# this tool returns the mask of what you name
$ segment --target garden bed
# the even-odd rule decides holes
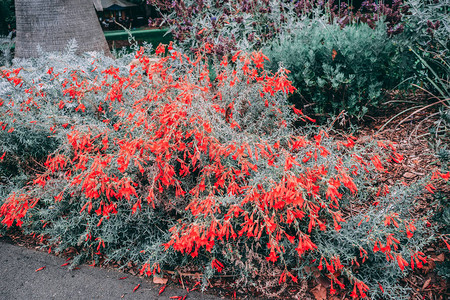
[[[72,254],[71,268],[86,261],[94,265],[118,267],[159,280],[163,276],[186,287],[199,286],[229,297],[343,299],[348,298],[403,299],[446,296],[449,265],[446,257],[450,251],[449,167],[450,89],[448,83],[448,30],[445,4],[412,0],[365,4],[357,11],[343,3],[331,7],[321,1],[308,5],[290,1],[268,2],[227,1],[227,5],[204,6],[193,0],[180,2],[152,1],[164,12],[175,42],[168,45],[133,44],[114,59],[95,52],[76,57],[74,44],[64,53],[49,53],[32,60],[17,60],[13,69],[2,69],[0,85],[0,160],[1,230],[13,236],[13,227],[22,227],[16,239],[38,238],[47,251]],[[158,39],[162,31],[136,31],[137,36],[151,34]],[[111,38],[125,38],[124,32],[109,33]]]

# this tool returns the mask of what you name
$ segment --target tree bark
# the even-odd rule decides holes
[[[22,58],[33,57],[38,55],[36,50],[38,45],[45,51],[62,51],[71,39],[76,39],[78,46],[78,53],[89,51],[102,51],[110,55],[109,48],[96,15],[92,0],[15,0],[17,37],[16,40],[15,56]]]

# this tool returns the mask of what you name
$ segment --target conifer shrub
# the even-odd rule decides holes
[[[94,53],[77,58],[72,50],[62,56],[47,55],[35,60],[17,61],[14,69],[2,71],[0,91],[3,132],[24,137],[28,129],[47,137],[32,146],[39,148],[41,143],[55,145],[42,150],[50,154],[40,161],[41,169],[30,172],[27,184],[15,186],[3,201],[0,212],[4,226],[21,226],[27,232],[39,235],[47,246],[60,253],[68,249],[77,254],[72,264],[88,261],[98,264],[110,261],[135,264],[147,276],[188,266],[202,273],[204,283],[218,272],[234,275],[242,286],[254,286],[263,291],[261,280],[274,282],[282,288],[289,281],[297,282],[315,274],[329,278],[331,295],[342,289],[354,298],[383,296],[394,299],[405,297],[407,292],[398,282],[409,270],[422,267],[427,261],[421,249],[432,237],[433,227],[427,227],[427,217],[412,216],[416,196],[435,187],[427,182],[392,188],[377,183],[379,176],[388,172],[389,166],[404,159],[394,145],[379,141],[362,144],[349,134],[331,138],[326,129],[313,126],[295,127],[294,122],[314,122],[286,100],[295,89],[288,79],[288,70],[281,68],[273,74],[263,68],[267,57],[261,52],[235,52],[215,66],[215,81],[210,81],[208,59],[203,53],[212,50],[207,43],[194,59],[161,44],[156,50],[157,57],[149,57],[144,49],[115,61]],[[4,161],[17,150],[0,141],[5,152]],[[448,180],[449,175],[437,172],[434,180]]]

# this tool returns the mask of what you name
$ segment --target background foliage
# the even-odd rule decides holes
[[[14,1],[12,0],[1,0],[0,3],[0,35],[7,35],[13,27],[14,29],[15,27],[15,20]]]
[[[430,39],[442,42],[446,36],[442,30],[449,22],[444,16],[447,11],[447,4],[435,3],[427,5],[419,1],[364,1],[355,7],[344,1],[224,1],[175,1],[149,1],[162,10],[165,24],[169,24],[174,37],[186,51],[194,51],[205,42],[211,44],[211,52],[220,59],[223,55],[239,49],[248,51],[264,49],[271,61],[270,66],[274,71],[280,63],[292,71],[290,77],[299,93],[290,100],[300,108],[308,107],[323,121],[320,117],[339,114],[344,109],[351,118],[360,118],[368,112],[375,114],[380,102],[384,97],[387,90],[407,87],[406,82],[411,79],[422,66],[408,50],[419,42],[429,44]]]

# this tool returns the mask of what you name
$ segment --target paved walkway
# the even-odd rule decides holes
[[[71,271],[61,265],[65,263],[64,259],[55,256],[6,243],[0,239],[0,300],[18,299],[22,300],[43,299],[136,299],[169,299],[173,296],[186,296],[186,291],[169,287],[158,297],[160,287],[147,280],[115,271],[82,265],[80,269]],[[188,293],[186,299],[217,300],[221,298],[195,292]],[[141,284],[138,290],[133,292],[134,286]],[[36,269],[46,266],[43,270],[36,272]],[[118,279],[126,276],[126,279],[120,280]]]

